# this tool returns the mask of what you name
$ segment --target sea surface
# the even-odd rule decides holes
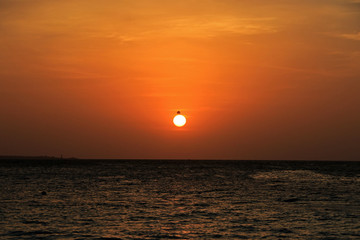
[[[0,165],[0,239],[177,239],[360,239],[360,162],[270,161],[201,161],[107,160],[1,160]]]

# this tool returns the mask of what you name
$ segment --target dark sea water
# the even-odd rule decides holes
[[[52,160],[34,161],[36,160],[4,161],[0,162],[0,239],[360,239],[360,162],[239,161],[158,161],[70,160],[66,161]]]

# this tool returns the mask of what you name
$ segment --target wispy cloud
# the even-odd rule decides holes
[[[339,34],[339,37],[342,37],[348,39],[360,41],[360,32],[352,34]]]
[[[278,28],[274,23],[274,18],[243,18],[224,16],[202,16],[198,17],[190,16],[182,17],[163,18],[152,20],[151,27],[148,26],[148,23],[144,22],[134,26],[136,30],[126,31],[120,30],[109,33],[105,33],[98,34],[104,37],[112,38],[124,42],[138,41],[155,38],[170,38],[174,37],[189,38],[211,38],[227,34],[248,35],[269,34],[277,32]]]
[[[248,18],[226,17],[217,16],[215,17],[207,17],[205,16],[201,18],[190,17],[170,20],[168,23],[168,28],[166,31],[170,34],[174,34],[194,36],[201,37],[212,37],[226,33],[240,34],[247,35],[262,34],[273,33],[277,31],[276,25],[272,24],[273,18]]]

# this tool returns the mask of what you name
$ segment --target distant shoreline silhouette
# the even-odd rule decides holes
[[[0,160],[64,160],[75,159],[79,159],[77,158],[72,157],[66,158],[61,157],[49,156],[26,156],[8,155],[0,155]]]

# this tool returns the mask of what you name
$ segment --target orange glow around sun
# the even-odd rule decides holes
[[[148,0],[124,1],[79,0],[67,1],[46,0],[38,1],[0,1],[0,140],[0,155],[64,155],[84,158],[219,159],[360,159],[357,143],[360,135],[360,114],[358,110],[360,96],[356,90],[360,88],[360,11],[354,11],[360,4],[359,0],[305,1],[264,0],[250,1],[223,0],[185,1]]]

